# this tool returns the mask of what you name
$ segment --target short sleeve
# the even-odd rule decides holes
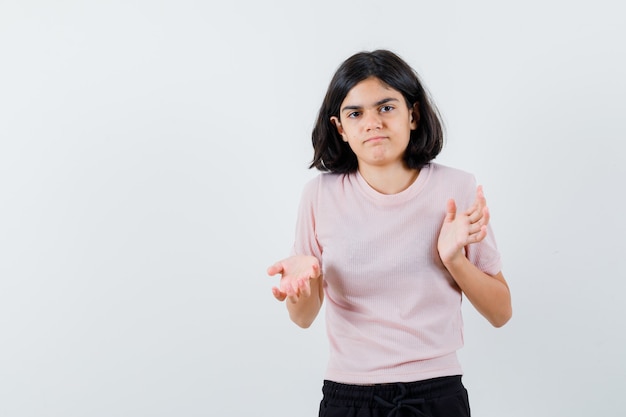
[[[493,229],[491,224],[487,224],[487,235],[481,242],[468,245],[466,255],[471,262],[480,270],[490,275],[494,275],[501,271],[502,267],[502,263],[500,253],[498,249]],[[472,191],[472,198],[469,200],[471,205],[475,198],[475,192],[477,185],[476,178],[472,175],[473,186]]]
[[[322,259],[322,250],[317,239],[316,228],[316,217],[318,202],[319,190],[321,182],[321,174],[306,183],[302,192],[297,216],[294,243],[292,251],[292,255],[308,255],[315,256],[321,263]]]

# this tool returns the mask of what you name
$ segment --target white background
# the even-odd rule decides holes
[[[626,377],[625,277],[624,155],[626,96],[623,13],[609,1],[327,1],[57,1],[0,0],[0,417],[235,416],[316,416],[327,352],[323,318],[306,331],[295,327],[269,290],[278,280],[265,276],[266,267],[289,253],[301,187],[315,172],[306,168],[311,158],[310,131],[332,73],[346,57],[361,50],[392,48],[418,70],[444,116],[448,142],[437,161],[473,172],[485,189],[514,302],[514,318],[503,329],[495,329],[466,304],[466,346],[460,353],[474,416],[621,416]]]

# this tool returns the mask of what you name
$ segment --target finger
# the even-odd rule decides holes
[[[301,293],[300,288],[300,282],[301,282],[303,278],[298,278],[300,279],[295,279],[291,281],[291,288],[293,292],[293,293],[299,297]]]
[[[477,243],[483,240],[487,235],[487,227],[485,226],[481,226],[476,232],[468,234],[467,238],[467,242],[468,244]]]
[[[291,303],[297,303],[299,298],[297,294],[293,293],[294,294],[287,295],[287,301]]]
[[[312,273],[310,277],[310,278],[314,279],[319,277],[320,275],[320,269],[319,264],[313,264],[312,267]]]
[[[453,222],[456,216],[456,209],[457,211],[455,200],[450,198],[447,202],[446,207],[446,214],[445,221],[447,222]]]
[[[477,243],[481,241],[486,237],[487,233],[487,228],[486,226],[482,226],[479,232],[474,234],[470,236],[473,242],[473,243]]]
[[[481,220],[484,214],[483,210],[486,206],[486,200],[482,194],[477,194],[477,198],[471,208],[466,211],[466,213],[469,217],[470,223],[475,223]]]
[[[487,207],[486,206],[483,210],[483,216],[476,222],[471,222],[471,220],[470,220],[468,232],[469,234],[473,234],[477,233],[484,227],[488,224],[490,219],[490,215],[489,211]]]
[[[470,213],[468,215],[469,222],[472,224],[477,224],[484,225],[488,223],[489,219],[489,214],[487,206],[481,204],[480,209]]]
[[[285,299],[290,302],[295,303],[298,299],[298,295],[296,291],[293,287],[293,283],[290,282],[286,283],[281,282],[281,288],[280,292],[284,295],[283,300]]]
[[[301,279],[299,283],[299,291],[301,295],[301,296],[308,297],[310,296],[311,292],[309,279]]]
[[[490,212],[488,208],[488,207],[485,206],[483,210],[483,217],[481,223],[484,227],[485,226],[489,223],[490,217]]]
[[[267,272],[268,275],[273,276],[277,274],[282,273],[284,269],[282,265],[282,262],[278,262],[268,267]]]
[[[275,298],[279,301],[284,301],[287,296],[284,292],[280,291],[277,287],[273,287],[272,290],[272,292]]]
[[[477,200],[478,199],[485,199],[483,187],[482,185],[478,185],[476,191]]]
[[[468,226],[468,236],[471,236],[476,234],[480,232],[482,227],[483,226],[479,223],[473,223]]]

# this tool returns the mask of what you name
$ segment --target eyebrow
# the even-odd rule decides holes
[[[374,103],[374,107],[376,107],[386,103],[394,101],[398,102],[398,99],[389,97],[390,98],[385,98]],[[362,108],[363,106],[356,105],[352,105],[350,106],[346,106],[341,109],[341,113],[347,110],[357,110]]]

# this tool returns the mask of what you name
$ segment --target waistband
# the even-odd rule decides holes
[[[410,400],[415,403],[455,395],[464,389],[461,375],[441,377],[420,381],[405,383],[397,383],[366,385],[358,385],[344,384],[326,380],[324,382],[322,390],[325,400],[337,405],[350,405],[371,406],[380,405],[384,403],[395,404],[402,401]]]

